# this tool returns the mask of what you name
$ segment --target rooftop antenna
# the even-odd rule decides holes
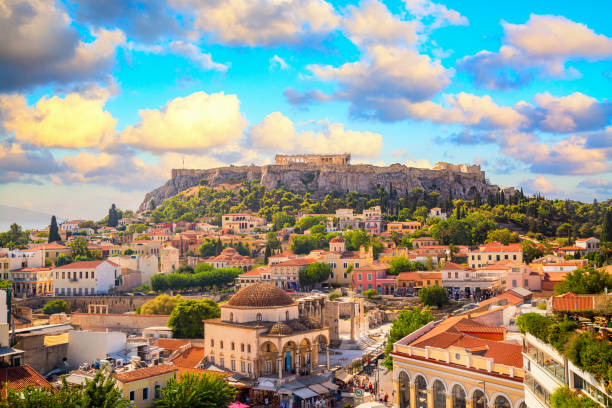
[[[184,165],[184,156],[182,159],[182,163],[183,169],[185,168]]]

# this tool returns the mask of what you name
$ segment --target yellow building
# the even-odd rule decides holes
[[[70,247],[61,244],[57,242],[53,242],[51,243],[45,243],[37,245],[28,249],[28,251],[33,251],[40,250],[44,251],[45,260],[46,259],[50,260],[54,264],[60,256],[63,255],[66,257],[71,257],[72,253]]]
[[[40,296],[53,293],[53,273],[51,267],[28,267],[14,270],[9,272],[9,280],[12,284],[13,288],[13,295],[19,297]]]
[[[353,269],[372,264],[374,260],[373,251],[372,247],[367,248],[361,247],[359,251],[347,251],[346,248],[345,240],[339,237],[330,240],[330,251],[314,250],[308,256],[318,262],[326,263],[332,267],[332,271],[329,278],[326,282],[341,285],[350,285],[352,282],[352,273],[346,271],[351,266]]]
[[[156,399],[161,398],[161,391],[166,385],[167,381],[171,378],[176,378],[178,368],[174,366],[166,364],[161,364],[143,368],[121,372],[116,374],[116,386],[121,390],[123,397],[130,401],[132,407],[140,408],[151,407]]]
[[[158,241],[148,240],[137,240],[133,241],[129,244],[129,248],[133,250],[135,254],[140,255],[155,255],[159,257],[162,245],[162,243]]]
[[[505,327],[494,327],[485,325],[474,319],[469,319],[459,315],[435,322],[431,322],[395,343],[391,354],[393,361],[393,379],[394,391],[393,406],[397,408],[526,408],[523,384],[524,377],[522,349],[522,345],[505,341],[506,331]]]
[[[387,225],[387,232],[391,232],[395,231],[401,234],[410,234],[418,230],[422,229],[423,225],[420,221],[409,221],[407,222],[389,222]]]

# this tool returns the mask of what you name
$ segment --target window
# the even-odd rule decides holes
[[[62,272],[62,279],[65,279],[65,272]]]
[[[286,313],[286,319],[288,322],[289,318],[289,311],[286,311],[285,315]]]
[[[211,347],[214,347],[214,339],[211,339],[210,343]]]
[[[265,371],[266,373],[270,373],[271,371],[271,363],[270,361],[266,361],[265,364]]]
[[[224,359],[224,357],[221,357],[220,360],[220,364],[221,368],[225,368]]]
[[[55,277],[57,279],[59,279],[59,272],[56,272]]]
[[[359,264],[360,266],[359,262],[356,262],[355,264],[355,268],[359,268]]]
[[[243,343],[241,343],[241,352],[244,352],[245,348]]]
[[[358,280],[361,281],[362,279],[362,274],[360,274],[362,273],[358,274]]]
[[[512,280],[512,287],[516,287],[517,285],[517,281],[516,280]]]
[[[525,279],[524,282],[524,287],[527,288],[529,287],[528,279]]]
[[[149,399],[149,389],[150,388],[146,387],[142,389],[142,399],[146,401],[147,400]]]
[[[345,263],[344,261],[343,266],[345,269],[348,267],[348,263],[346,262]]]
[[[346,279],[348,278],[348,275],[345,271],[343,275],[345,280]]]
[[[260,313],[258,313],[256,317],[257,322],[258,321],[262,321],[263,319],[262,314]]]
[[[455,272],[455,278],[458,279],[459,277],[459,276],[458,272]]]
[[[85,277],[87,280],[89,276],[87,275],[89,275],[89,271],[86,271],[85,273]]]
[[[232,371],[236,371],[236,364],[235,360],[231,360],[231,369]]]
[[[251,344],[247,345],[247,352],[250,353],[251,351],[251,345],[249,345]]]
[[[248,373],[250,374],[252,370],[252,368],[251,363],[248,363]]]
[[[232,351],[235,350],[235,343],[233,342],[231,342],[231,349]]]
[[[91,279],[94,279],[94,271],[91,271]]]
[[[451,278],[451,272],[448,272],[447,275],[448,278]]]
[[[243,360],[241,363],[241,372],[245,372],[246,370],[246,364]]]
[[[85,288],[85,295],[88,295],[88,288]]]
[[[154,399],[160,399],[161,397],[161,388],[160,384],[155,384],[154,389]]]
[[[510,257],[506,254],[504,257],[504,259],[508,260],[509,258]]]
[[[233,322],[233,312],[231,312],[230,315],[229,321],[232,322]]]
[[[210,358],[212,364],[215,364],[215,358],[216,357],[212,356]]]
[[[368,281],[372,281],[372,274],[370,273],[368,273]]]
[[[221,339],[220,344],[220,348],[223,349],[223,342]]]
[[[79,279],[82,279],[83,277],[83,272],[81,271],[79,271]]]
[[[515,255],[513,255],[513,260],[516,260],[517,258],[517,256]]]
[[[130,401],[134,401],[135,399],[135,391],[130,391],[129,395],[129,399]]]

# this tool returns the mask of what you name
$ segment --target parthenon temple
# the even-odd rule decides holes
[[[350,164],[351,154],[349,153],[342,154],[327,154],[323,155],[315,154],[291,155],[285,155],[277,154],[275,157],[275,164],[280,165],[285,165],[297,163],[306,163],[320,165],[346,165]]]

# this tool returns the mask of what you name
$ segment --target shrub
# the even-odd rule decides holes
[[[518,317],[516,321],[519,328],[522,333],[526,333],[527,332],[531,334],[542,341],[547,342],[548,331],[549,327],[553,324],[552,320],[539,314],[535,313],[527,313]]]
[[[366,296],[369,300],[370,299],[375,296],[379,294],[378,293],[375,289],[369,289],[362,292],[362,295]]]
[[[572,391],[566,386],[564,387],[560,387],[555,390],[551,396],[551,404],[553,408],[595,408],[600,406],[589,398],[579,394]]]
[[[546,310],[547,304],[546,306],[546,302],[541,302],[537,304],[538,311],[539,310]]]
[[[441,307],[449,303],[448,297],[446,289],[436,285],[422,288],[419,292],[419,297],[422,303],[426,306],[434,306]]]
[[[330,301],[333,301],[337,299],[338,298],[342,297],[342,294],[338,291],[334,291],[330,293],[328,297]]]
[[[66,313],[70,313],[70,309],[67,303],[62,299],[55,299],[48,302],[43,306],[42,311],[45,314],[49,315],[62,312]]]

